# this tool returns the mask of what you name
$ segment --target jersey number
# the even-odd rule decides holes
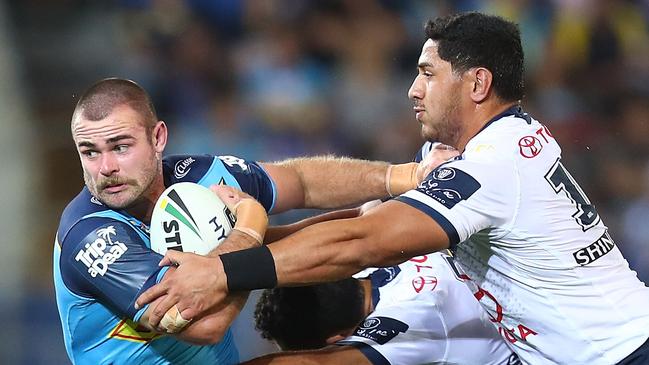
[[[470,280],[470,279],[467,274],[465,274],[463,270],[459,267],[455,261],[454,257],[446,254],[443,255],[443,257],[452,270],[455,276],[459,281],[463,281]]]
[[[233,156],[225,155],[227,156],[218,156],[218,157],[222,162],[231,167],[239,166],[238,167],[243,171],[247,171],[248,167],[244,160],[240,158]]]
[[[545,178],[557,194],[564,192],[576,208],[576,212],[572,216],[581,227],[584,232],[598,224],[600,220],[600,218],[595,208],[591,203],[583,191],[578,185],[574,179],[561,163],[559,159],[557,160],[545,176]]]

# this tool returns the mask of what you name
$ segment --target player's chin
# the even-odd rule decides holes
[[[433,142],[437,142],[439,138],[438,133],[436,133],[436,131],[431,128],[426,126],[427,125],[422,125],[421,132],[422,139]]]

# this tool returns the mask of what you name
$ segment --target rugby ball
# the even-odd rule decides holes
[[[235,217],[217,195],[207,188],[195,183],[181,182],[172,185],[166,189],[158,199],[153,210],[150,227],[150,235],[151,249],[163,255],[168,250],[175,250],[205,255],[218,246],[227,236],[236,222]]]

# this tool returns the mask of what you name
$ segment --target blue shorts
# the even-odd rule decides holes
[[[617,365],[649,365],[649,339],[637,349],[628,356],[618,363]]]

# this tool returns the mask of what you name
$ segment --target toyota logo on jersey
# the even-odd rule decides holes
[[[523,157],[528,158],[532,158],[537,156],[541,151],[543,147],[539,139],[533,136],[524,136],[518,142],[520,153]]]

